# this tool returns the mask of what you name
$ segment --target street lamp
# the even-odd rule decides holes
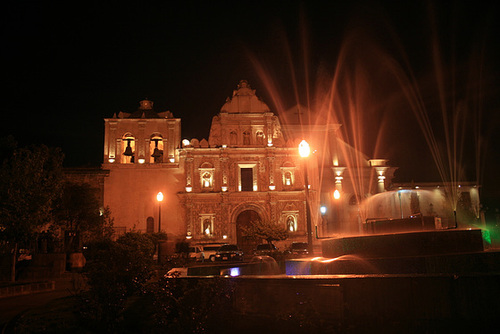
[[[161,233],[161,202],[162,202],[164,197],[162,193],[163,192],[158,192],[156,198],[158,202],[159,209],[158,224],[158,232]],[[158,264],[161,264],[161,245],[159,240],[158,243]]]
[[[337,188],[334,192],[333,196],[335,197],[333,198],[337,200],[340,199],[340,193],[338,189]]]
[[[398,193],[399,201],[400,211],[401,215],[401,219],[405,218],[404,217],[403,215],[402,204],[402,194],[401,196],[402,191],[401,190],[396,193]]]
[[[311,214],[309,200],[309,188],[308,175],[307,170],[308,172],[307,166],[304,159],[304,172],[305,183],[306,205],[306,216],[307,238],[309,255],[313,253],[312,237]],[[310,154],[310,147],[306,140],[302,140],[298,146],[299,154],[303,159],[308,158]]]
[[[159,216],[158,221],[159,223],[158,232],[161,232],[161,202],[162,202],[164,197],[162,193],[163,192],[159,192],[156,197],[159,205]]]
[[[340,209],[339,204],[340,206],[339,200],[341,196],[340,192],[338,189],[335,189],[334,193],[333,191],[333,197],[335,201],[334,206],[335,204],[336,218],[338,226],[339,229],[342,230],[341,224],[340,213]]]

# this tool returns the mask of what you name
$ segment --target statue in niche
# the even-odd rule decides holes
[[[202,177],[203,181],[202,186],[204,188],[210,188],[211,186],[212,176],[209,172],[205,172]]]
[[[209,219],[205,219],[203,225],[203,230],[205,235],[210,236],[212,234],[211,227],[211,221]]]
[[[289,216],[287,219],[287,224],[286,222],[287,230],[291,232],[295,232],[295,220],[293,216]]]
[[[256,134],[256,139],[257,145],[263,145],[264,143],[264,135],[262,131],[258,131]]]
[[[250,145],[250,133],[247,131],[246,130],[243,134],[243,144],[246,145]]]
[[[235,131],[231,131],[230,134],[230,145],[237,145],[237,133]]]
[[[285,175],[285,185],[287,186],[291,186],[292,184],[292,176],[290,171],[286,171],[284,177]]]

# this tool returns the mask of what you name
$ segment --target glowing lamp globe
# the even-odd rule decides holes
[[[334,195],[334,199],[339,199],[340,197],[340,193],[338,189],[336,189],[333,194]]]
[[[163,196],[162,192],[159,192],[156,197],[158,202],[159,202],[163,201],[164,195]]]
[[[304,158],[308,157],[310,154],[310,147],[308,143],[304,140],[302,140],[299,145],[298,147],[299,151],[299,155]]]

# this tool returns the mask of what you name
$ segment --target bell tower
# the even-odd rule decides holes
[[[156,112],[153,107],[154,105],[153,101],[146,99],[140,102],[137,111],[130,113],[121,112],[114,114],[112,118],[105,119],[105,133],[103,165],[107,168],[111,168],[116,165],[123,165],[132,164],[137,165],[160,164],[167,164],[178,163],[178,154],[176,149],[180,144],[180,119],[176,119],[170,111],[160,112]]]

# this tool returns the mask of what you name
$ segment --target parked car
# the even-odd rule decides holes
[[[290,247],[287,252],[287,256],[291,258],[301,257],[305,257],[309,256],[308,243],[306,242],[292,242],[291,246]]]
[[[188,256],[189,260],[201,261],[199,260],[203,255],[203,247],[200,245],[192,245],[194,246],[189,246],[189,251]]]
[[[202,247],[197,245],[193,245],[195,246],[189,246],[186,248],[186,252],[178,252],[174,253],[171,257],[171,259],[179,259],[184,258],[188,260],[189,261],[193,261],[199,259],[197,258],[201,256],[202,251]]]
[[[167,272],[168,273],[163,276],[166,278],[173,278],[182,277],[186,277],[187,275],[188,268],[184,267],[181,267],[177,268],[173,268]]]
[[[215,256],[216,252],[223,244],[219,243],[215,243],[213,244],[207,244],[199,245],[202,247],[202,251],[199,255],[196,260],[202,262],[207,260],[213,262],[215,261]]]
[[[277,247],[273,244],[269,243],[264,243],[266,244],[259,244],[253,252],[254,256],[270,256],[274,258],[275,258],[281,255],[281,254]]]
[[[216,261],[243,261],[243,251],[241,251],[237,245],[233,244],[227,244],[222,246],[216,251],[215,258]]]

